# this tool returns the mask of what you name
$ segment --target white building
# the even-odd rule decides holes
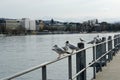
[[[23,18],[21,21],[22,26],[27,30],[30,30],[29,23],[30,19],[28,18]]]
[[[22,26],[27,30],[35,31],[36,29],[36,25],[35,20],[31,20],[28,18],[23,18],[21,21]]]
[[[36,25],[35,20],[30,20],[29,23],[29,29],[35,31],[36,29]]]

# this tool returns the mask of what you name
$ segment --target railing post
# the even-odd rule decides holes
[[[76,54],[76,73],[77,73],[81,70],[86,67],[86,54],[85,50],[81,51]],[[85,71],[78,75],[76,79],[77,80],[86,80],[86,69]],[[85,48],[84,47],[84,43],[78,43],[78,47],[81,49]]]
[[[111,50],[108,54],[108,61],[110,62],[113,58],[112,52]],[[112,49],[112,41],[108,41],[108,51]],[[112,37],[110,36],[109,35],[108,40],[112,40]]]
[[[118,45],[120,42],[120,34],[118,34]],[[119,47],[118,50],[120,49],[120,45],[117,46]]]
[[[68,59],[68,74],[69,80],[73,79],[72,78],[72,56],[69,56]]]
[[[95,52],[96,56],[96,60],[97,59],[102,55],[102,44],[100,44],[96,46],[96,54]],[[96,67],[96,72],[102,71],[102,68],[101,59],[95,63]],[[96,44],[101,43],[101,39],[98,39],[96,42]]]
[[[116,40],[117,36],[118,35],[114,35],[114,55],[116,55],[118,49],[117,44],[117,38]]]
[[[100,44],[96,46],[96,59],[98,59],[102,54],[102,50],[101,45],[103,44]],[[101,43],[101,41],[97,42],[96,43],[96,44]]]
[[[97,60],[96,59],[96,46],[93,46],[93,61]],[[93,79],[97,78],[96,77],[96,65],[94,63],[93,68]]]
[[[105,40],[106,42],[106,38],[104,37],[102,37],[102,42],[105,42],[105,43],[102,44],[102,55],[106,53],[106,44]],[[103,62],[104,60],[105,66],[107,66],[107,62],[106,55],[102,58]]]
[[[120,38],[118,37],[120,37],[118,33],[117,38],[117,47],[119,51],[120,46],[118,45],[120,42]]]
[[[118,36],[119,35],[116,35],[117,39],[116,40],[117,45],[119,41]]]
[[[115,34],[114,36],[114,47],[116,47],[117,43],[117,38],[116,40],[117,36]]]
[[[46,68],[46,66],[43,66],[42,69],[42,80],[47,80]]]

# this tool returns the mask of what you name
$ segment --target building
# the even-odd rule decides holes
[[[45,25],[44,21],[40,20],[36,20],[36,30],[39,31],[43,31],[45,27]]]
[[[34,31],[36,31],[36,27],[35,20],[30,20],[29,23],[29,30]]]
[[[36,25],[35,20],[31,20],[28,18],[23,18],[21,21],[22,26],[27,30],[25,31],[31,31],[29,32],[33,31],[36,31]]]
[[[7,19],[9,20],[5,20],[6,29],[9,30],[10,29],[11,30],[15,30],[19,28],[20,26],[21,25],[19,20],[13,19]]]
[[[0,34],[2,34],[6,33],[5,23],[5,19],[4,18],[0,18]]]
[[[21,24],[26,30],[30,30],[30,25],[29,27],[30,24],[29,23],[30,19],[28,18],[22,18],[21,23]]]
[[[14,34],[16,34],[14,35],[19,34],[24,32],[24,29],[21,25],[21,21],[16,19],[7,19],[6,18],[5,23],[6,34],[11,34],[9,35]]]

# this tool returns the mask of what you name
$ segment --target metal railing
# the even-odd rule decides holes
[[[70,80],[74,80],[76,78],[78,80],[80,80],[79,76],[80,77],[81,75],[79,74],[83,74],[83,71],[84,73],[87,69],[88,68],[92,66],[93,67],[93,71],[94,75],[93,78],[95,78],[96,72],[96,65],[95,67],[96,62],[97,62],[107,55],[111,54],[111,52],[115,53],[119,50],[120,46],[119,47],[120,43],[120,35],[116,35],[115,34],[114,39],[112,39],[98,43],[86,48],[81,49],[77,51],[74,53],[66,55],[66,56],[59,58],[61,59],[56,59],[52,61],[48,62],[46,62],[37,66],[33,67],[28,69],[15,74],[5,78],[0,79],[1,80],[10,80],[14,79],[23,75],[39,69],[41,68],[42,70],[42,80],[47,80],[47,65],[49,65],[53,63],[57,62],[63,59],[68,58],[68,79]],[[84,51],[88,49],[91,49],[89,48],[93,48],[93,55],[94,53],[93,57],[93,61],[87,66],[85,66],[76,72],[76,74],[72,76],[72,55],[75,55],[76,54],[76,58],[78,56],[79,59],[79,56],[77,54],[85,54],[87,53],[83,52]],[[110,47],[112,48],[107,51],[104,52],[106,53],[102,53],[102,55],[97,58],[96,57],[97,52],[96,50],[97,46],[104,45],[102,44],[107,45],[109,46],[107,47],[112,46],[106,43],[109,43],[113,45],[113,40],[114,42],[114,48]],[[78,65],[78,66],[82,64],[77,64],[76,63],[76,67]],[[81,80],[86,80],[86,78],[85,78]],[[77,59],[76,60],[76,62],[78,62]],[[83,53],[81,53],[82,51]]]

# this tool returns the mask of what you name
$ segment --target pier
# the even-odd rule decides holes
[[[69,54],[58,59],[56,59],[52,61],[46,62],[42,64],[38,65],[23,71],[19,72],[7,77],[0,79],[1,80],[12,80],[17,78],[21,76],[36,70],[41,69],[41,74],[42,72],[41,79],[42,80],[48,80],[47,74],[48,66],[49,65],[56,63],[64,59],[69,59],[67,60],[68,66],[66,66],[68,69],[68,79],[66,80],[87,80],[87,72],[88,68],[92,68],[91,74],[92,73],[93,73],[93,77],[90,79],[97,80],[118,80],[119,78],[119,72],[120,74],[119,67],[119,62],[120,53],[119,55],[120,43],[120,35],[118,34],[119,35],[114,35],[114,37],[110,36],[108,38],[104,37],[102,37],[102,39],[94,43],[92,46],[85,48],[85,44],[81,42],[77,44],[79,49],[79,50],[74,52],[74,53]],[[87,49],[92,49],[93,53],[92,52],[93,57],[92,61],[88,64],[86,64],[86,55],[90,53],[85,50],[89,50]],[[75,67],[76,72],[77,73],[73,75],[73,67],[72,62],[73,64],[72,56],[75,55],[76,57],[76,61],[74,62],[76,65],[76,69]],[[111,77],[113,78],[110,78]]]

